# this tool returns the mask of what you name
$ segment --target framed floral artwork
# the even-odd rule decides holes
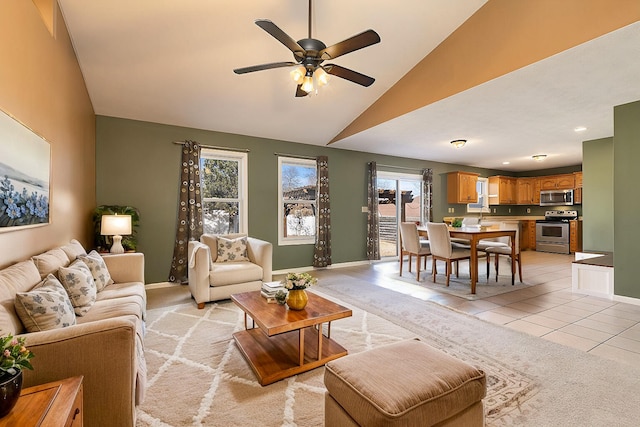
[[[49,142],[44,139],[15,119],[4,112],[0,111],[0,233],[24,228],[42,226],[50,223],[50,180],[51,150]]]

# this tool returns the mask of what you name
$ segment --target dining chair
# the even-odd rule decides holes
[[[506,230],[516,230],[514,242],[511,238],[506,246],[494,246],[486,247],[484,250],[487,255],[487,281],[489,278],[489,269],[491,254],[495,254],[495,263],[496,281],[498,281],[499,267],[499,256],[502,255],[507,256],[510,260],[512,264],[512,285],[515,285],[515,275],[513,267],[513,262],[517,263],[520,283],[522,280],[522,267],[520,247],[519,243],[520,227],[520,222],[502,222],[499,228]],[[511,260],[512,245],[515,245],[515,258]]]
[[[443,223],[437,223],[427,222],[427,231],[429,239],[433,266],[432,265],[433,280],[434,284],[437,272],[436,267],[436,261],[439,260],[445,261],[446,265],[446,286],[449,286],[452,263],[457,261],[471,258],[471,253],[469,249],[458,248],[453,246],[451,240],[447,224]],[[458,268],[456,268],[456,275],[458,278]]]
[[[420,281],[420,261],[424,256],[424,266],[426,271],[426,260],[429,255],[431,255],[430,244],[429,240],[421,240],[419,234],[418,229],[416,224],[412,222],[401,222],[400,225],[401,249],[400,260],[400,276],[402,276],[403,264],[404,255],[408,255],[409,271],[411,273],[411,259],[414,254],[416,257],[416,280]]]

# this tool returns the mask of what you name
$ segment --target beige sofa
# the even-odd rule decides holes
[[[189,289],[199,308],[203,309],[206,302],[228,299],[230,295],[236,293],[260,290],[263,282],[268,282],[272,280],[272,244],[268,242],[247,236],[243,234],[235,234],[219,235],[205,234],[201,236],[200,242],[190,240],[188,249],[189,257],[188,275]],[[246,239],[246,255],[239,257],[243,260],[234,260],[222,262],[218,254],[221,253],[219,236],[226,239]]]
[[[140,253],[108,255],[103,258],[113,282],[97,293],[95,302],[84,315],[75,316],[76,325],[34,332],[27,332],[16,309],[16,294],[32,291],[34,287],[69,264],[85,251],[77,241],[72,241],[69,245],[51,250],[0,270],[0,335],[25,336],[27,348],[36,356],[31,360],[34,370],[24,370],[24,387],[31,386],[80,375],[84,376],[84,424],[88,426],[134,426],[136,421],[136,405],[143,400],[146,375],[143,340],[146,299],[144,284],[144,256]]]

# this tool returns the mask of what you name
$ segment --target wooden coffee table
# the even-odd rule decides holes
[[[347,355],[347,350],[330,338],[331,321],[352,316],[351,310],[310,292],[308,294],[308,303],[304,310],[297,311],[288,309],[286,305],[270,304],[260,295],[260,291],[255,291],[231,295],[231,300],[243,310],[245,315],[245,329],[233,334],[236,343],[258,378],[260,384],[264,386],[288,377],[317,368],[332,360]],[[322,328],[322,323],[327,323],[326,336]],[[252,318],[252,328],[248,324],[248,317]]]

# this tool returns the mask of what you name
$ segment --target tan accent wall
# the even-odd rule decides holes
[[[90,215],[95,205],[95,116],[79,66],[62,16],[55,1],[53,5],[53,35],[45,23],[39,10],[32,1],[18,0],[3,0],[0,9],[0,109],[12,116],[50,142],[52,159],[50,185],[51,191],[50,210],[51,224],[40,227],[0,233],[0,268],[50,248],[67,243],[71,238],[76,238],[86,245],[92,245]]]
[[[490,0],[330,142],[335,142],[503,75],[539,61],[640,20],[640,0],[540,0],[530,1],[508,0]]]

